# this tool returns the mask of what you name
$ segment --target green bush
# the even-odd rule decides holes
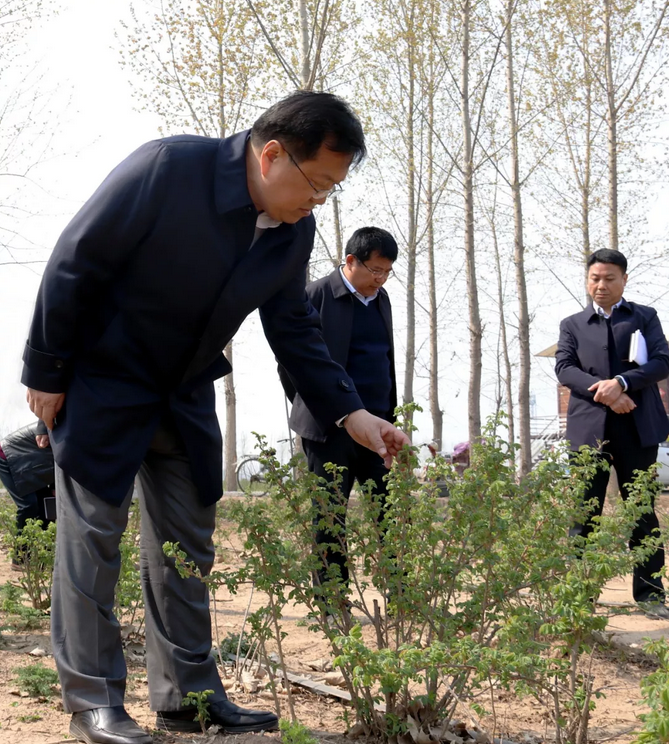
[[[142,610],[143,606],[143,597],[141,585],[139,562],[140,556],[140,508],[138,502],[132,501],[129,510],[128,523],[120,542],[121,563],[119,577],[115,592],[115,614],[119,619],[124,615],[124,623],[129,626],[136,625],[137,629],[141,630],[144,618]]]
[[[588,540],[567,538],[570,525],[585,518],[589,505],[583,503],[584,490],[599,464],[594,452],[585,448],[566,472],[562,453],[556,451],[519,483],[512,465],[509,446],[495,433],[499,422],[489,423],[482,443],[472,448],[471,467],[460,477],[441,459],[433,463],[437,479],[448,482],[450,494],[445,506],[434,487],[419,483],[413,474],[417,464],[414,452],[404,453],[388,475],[389,496],[384,506],[366,483],[356,505],[348,506],[345,545],[339,524],[346,508],[337,487],[341,479],[334,468],[336,503],[323,482],[293,462],[283,467],[260,437],[261,456],[272,488],[267,498],[234,502],[229,511],[243,541],[243,567],[237,571],[217,572],[203,580],[215,586],[225,584],[233,592],[246,582],[267,595],[267,603],[248,618],[265,658],[270,640],[277,649],[278,670],[267,664],[274,685],[284,674],[281,615],[290,599],[307,607],[312,629],[324,633],[331,642],[336,664],[342,671],[358,721],[366,734],[390,740],[411,729],[417,736],[430,735],[430,728],[451,721],[463,700],[480,715],[495,711],[485,703],[499,687],[533,697],[542,704],[561,742],[586,742],[590,712],[598,695],[590,670],[595,634],[605,628],[606,618],[595,614],[593,601],[612,577],[625,574],[654,550],[660,536],[630,554],[626,545],[639,515],[650,508],[655,485],[652,474],[640,475],[628,501],[616,503],[613,515],[601,518]],[[321,523],[333,536],[331,549],[347,551],[351,585],[344,587],[337,566],[328,566],[314,544],[314,519],[317,507]],[[177,546],[166,546],[185,575],[199,575]],[[364,615],[373,626],[373,635],[363,634],[355,616]],[[324,569],[327,580],[315,589],[311,578],[317,569]],[[287,700],[294,721],[290,684],[286,684]],[[385,715],[376,712],[377,703],[384,703]]]
[[[643,723],[643,730],[635,740],[635,744],[664,744],[669,742],[669,645],[665,639],[647,640],[644,646],[646,653],[654,655],[658,658],[658,669],[644,678],[641,683],[641,688],[643,700],[651,709],[650,713],[640,714],[639,718]]]
[[[53,694],[53,688],[58,682],[58,676],[55,671],[46,667],[40,662],[31,666],[23,667],[18,667],[13,670],[16,675],[14,679],[20,689],[29,694],[30,696],[48,698]]]
[[[43,610],[38,610],[31,606],[27,606],[24,602],[25,594],[22,588],[13,584],[10,583],[0,586],[0,610],[6,622],[5,627],[13,627],[19,630],[33,630],[39,628],[47,616]]]
[[[290,722],[282,718],[279,723],[279,727],[283,744],[317,744],[317,741],[303,724],[298,721]]]
[[[203,733],[206,733],[207,723],[210,719],[209,706],[208,697],[213,694],[213,690],[195,691],[188,692],[186,697],[182,701],[183,706],[192,706],[196,707],[196,713],[194,720],[199,722]]]
[[[56,531],[56,523],[50,523],[45,529],[41,520],[28,519],[26,524],[20,534],[15,533],[11,535],[10,544],[12,553],[20,562],[21,570],[18,580],[35,609],[48,609],[51,604],[51,597],[52,577],[55,555]]]

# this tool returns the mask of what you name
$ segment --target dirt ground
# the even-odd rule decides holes
[[[640,703],[639,680],[655,668],[639,651],[643,637],[669,636],[669,622],[651,620],[634,610],[629,616],[617,616],[609,621],[612,646],[597,656],[594,663],[595,686],[605,692],[592,717],[590,742],[631,743],[639,726],[637,715],[644,710]],[[39,630],[22,633],[4,629],[0,643],[0,744],[54,744],[73,740],[68,735],[69,716],[64,713],[56,691],[51,700],[22,696],[14,680],[16,668],[33,664],[39,659],[48,667],[55,668],[51,652],[47,620]],[[323,682],[331,654],[326,637],[306,630],[302,622],[305,612],[301,606],[291,606],[282,623],[287,634],[285,645],[288,667],[293,673]],[[544,710],[530,699],[518,700],[501,690],[496,696],[497,734],[517,744],[536,744],[543,741],[551,741]],[[297,717],[319,740],[340,744],[345,742],[344,705],[336,699],[320,696],[298,686],[294,688]],[[138,646],[127,649],[129,674],[126,707],[135,719],[149,730],[153,728],[154,716],[148,707],[148,693],[142,648]],[[220,638],[240,630],[249,599],[244,593],[232,596],[222,589],[218,594],[213,618]],[[213,741],[234,744],[263,744],[257,734],[235,737],[155,734],[155,744],[200,744]],[[631,603],[631,577],[610,583],[600,601],[598,612],[608,613],[610,606]],[[272,693],[262,689],[254,693],[232,686],[231,679],[227,684],[229,697],[242,706],[273,709]],[[8,556],[0,552],[0,586],[15,579]],[[251,601],[252,610],[262,605],[263,597],[256,592]],[[479,723],[484,729],[491,730],[493,721],[484,719]],[[664,507],[669,506],[669,496],[663,495]],[[464,719],[473,714],[464,709],[461,714]],[[235,559],[229,552],[221,561]],[[279,738],[276,734],[264,737],[275,741]],[[286,704],[282,713],[287,716]],[[0,625],[5,624],[0,614]]]

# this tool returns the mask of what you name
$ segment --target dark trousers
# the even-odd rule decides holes
[[[647,470],[657,459],[658,446],[641,447],[631,414],[615,414],[611,411],[607,417],[605,434],[601,457],[615,469],[622,497],[625,501],[629,497],[628,485],[634,480],[634,470]],[[633,597],[635,601],[640,602],[656,599],[664,600],[664,589],[660,578],[653,578],[653,574],[658,572],[664,567],[664,550],[660,547],[644,564],[635,566],[633,578]],[[585,500],[596,500],[591,516],[600,516],[602,512],[610,473],[602,469],[598,469],[584,495]],[[644,538],[651,535],[656,536],[659,523],[654,511],[644,514],[635,527],[629,542],[630,549],[640,545]],[[593,531],[593,523],[589,520],[585,525],[577,524],[570,531],[570,535],[587,537]]]
[[[331,483],[334,477],[325,470],[325,463],[331,463],[347,469],[343,470],[340,491],[345,503],[347,503],[355,480],[363,486],[369,479],[375,483],[374,492],[385,501],[387,489],[384,477],[388,472],[378,454],[356,443],[344,429],[337,429],[328,435],[326,443],[303,439],[303,448],[307,458],[309,470]],[[334,564],[338,566],[344,583],[348,583],[349,573],[346,551],[345,522],[345,515],[337,515],[337,521],[343,530],[337,535],[333,535],[326,529],[316,527],[315,539],[318,546],[322,546],[319,552],[326,567]],[[326,568],[318,572],[316,580],[319,584],[325,578]],[[330,503],[335,506],[339,502],[333,490]],[[316,520],[320,521],[322,514],[318,513]],[[324,547],[333,544],[337,547]]]
[[[197,578],[181,579],[172,560],[164,556],[163,543],[176,541],[206,576],[214,563],[213,535],[216,505],[203,507],[192,479],[190,464],[180,437],[169,422],[157,431],[136,479],[141,514],[140,569],[145,609],[147,674],[151,709],[163,711],[181,709],[183,699],[189,691],[214,690],[213,701],[227,699],[211,651],[211,625],[208,588]],[[126,669],[119,623],[113,612],[115,589],[120,569],[119,543],[126,526],[132,494],[131,488],[121,506],[109,505],[56,467],[58,526],[52,597],[52,642],[61,684],[65,711],[72,712],[124,704]]]
[[[37,492],[20,495],[17,491],[7,460],[0,458],[0,480],[17,507],[16,522],[17,531],[20,533],[23,529],[28,519],[39,519],[43,518],[41,511]]]

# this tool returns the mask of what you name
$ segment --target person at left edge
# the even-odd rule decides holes
[[[248,131],[221,140],[185,135],[147,143],[118,166],[65,229],[45,270],[24,355],[23,379],[31,408],[52,430],[59,524],[53,589],[52,639],[66,710],[72,713],[70,733],[89,744],[148,744],[152,739],[130,717],[123,707],[126,673],[118,625],[112,610],[119,565],[119,547],[136,474],[142,514],[141,571],[145,602],[149,698],[159,728],[175,731],[197,731],[192,710],[181,708],[186,692],[210,689],[210,722],[234,733],[276,728],[278,719],[272,713],[244,710],[228,701],[211,655],[211,631],[207,592],[201,582],[181,580],[161,549],[165,541],[178,542],[205,575],[212,567],[215,503],[222,493],[221,435],[215,413],[213,381],[231,371],[222,351],[248,314],[258,307],[269,345],[310,407],[325,423],[346,418],[347,433],[389,461],[408,440],[400,431],[365,411],[351,379],[330,357],[304,286],[315,229],[312,208],[322,203],[366,152],[360,121],[342,100],[328,93],[297,92],[269,108]]]

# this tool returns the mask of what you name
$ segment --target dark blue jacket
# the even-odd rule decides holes
[[[653,308],[623,300],[620,306],[612,312],[611,325],[621,366],[621,373],[629,384],[628,394],[638,406],[629,415],[633,415],[642,446],[651,446],[665,440],[669,434],[669,421],[662,405],[657,383],[669,376],[669,348],[656,312]],[[591,303],[586,309],[563,320],[560,326],[560,333],[556,355],[556,372],[559,382],[571,390],[567,419],[566,436],[574,450],[584,444],[595,446],[603,437],[608,406],[594,402],[594,394],[587,390],[595,381],[612,378],[608,350],[608,333],[605,319],[597,315]],[[631,334],[639,329],[645,338],[648,349],[648,362],[641,366],[628,361]]]
[[[349,353],[354,313],[354,303],[358,301],[343,282],[339,268],[328,275],[307,285],[307,293],[320,318],[324,338],[333,360],[346,368]],[[316,441],[326,442],[328,429],[333,426],[333,420],[323,420],[311,403],[304,398],[300,391],[296,391],[280,364],[279,374],[287,396],[293,404],[290,419],[290,426],[300,436]],[[381,314],[387,329],[390,342],[391,398],[391,414],[397,404],[391,305],[387,292],[381,287],[377,300]]]
[[[127,158],[109,176],[64,230],[46,267],[25,352],[23,383],[37,390],[66,393],[65,405],[51,436],[56,462],[75,480],[112,503],[120,503],[130,487],[162,416],[171,414],[188,450],[194,478],[204,504],[213,503],[222,492],[222,441],[216,414],[213,381],[232,369],[221,352],[246,317],[258,307],[267,339],[296,387],[322,420],[335,420],[362,405],[349,377],[330,357],[320,331],[318,318],[305,293],[306,272],[315,230],[313,217],[267,230],[249,251],[258,215],[247,190],[245,153],[248,131],[222,140],[186,135],[149,142]]]
[[[0,443],[3,450],[12,480],[14,494],[21,497],[51,485],[55,482],[53,453],[50,446],[41,449],[37,444],[36,436],[49,433],[41,420],[24,427],[7,435]]]

